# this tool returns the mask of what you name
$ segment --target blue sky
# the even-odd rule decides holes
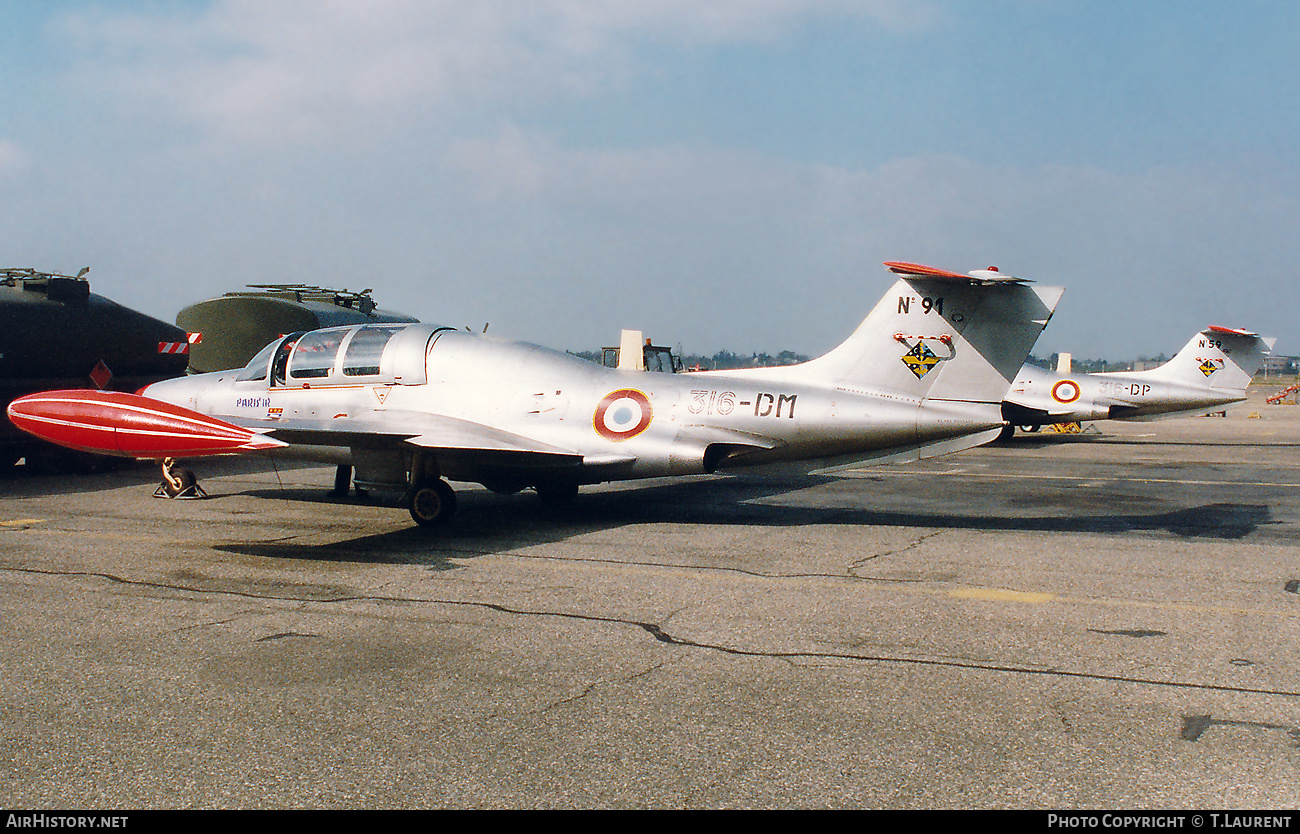
[[[0,264],[73,272],[89,264],[94,291],[169,321],[182,306],[257,282],[295,282],[373,290],[381,306],[437,321],[574,350],[613,344],[624,326],[693,352],[824,351],[846,336],[892,282],[881,261],[908,260],[964,271],[989,265],[1067,290],[1035,353],[1116,359],[1173,352],[1206,323],[1242,326],[1280,337],[1279,352],[1300,353],[1294,328],[1300,293],[1294,277],[1300,233],[1300,4],[1285,2],[1080,2],[1040,0],[643,0],[456,0],[223,0],[175,2],[0,1]]]

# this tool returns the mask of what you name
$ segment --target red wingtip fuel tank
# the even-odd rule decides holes
[[[67,447],[104,454],[142,459],[184,458],[273,449],[287,444],[221,420],[194,411],[139,395],[121,392],[84,390],[63,390],[30,394],[14,400],[6,410],[14,425],[45,440]]]

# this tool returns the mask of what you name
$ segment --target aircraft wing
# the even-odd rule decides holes
[[[1075,411],[1058,409],[1054,410],[1041,408],[1031,404],[1027,404],[1009,396],[1003,403],[1002,407],[1004,420],[1013,425],[1049,425],[1055,423],[1071,421],[1077,419]]]
[[[526,461],[531,465],[572,466],[584,461],[581,453],[551,445],[526,436],[466,420],[441,415],[387,410],[383,418],[251,420],[230,419],[235,424],[257,429],[271,438],[290,444],[341,446],[365,449],[413,447],[426,450],[517,463]]]

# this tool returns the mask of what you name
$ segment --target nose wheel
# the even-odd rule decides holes
[[[168,458],[162,461],[161,465],[163,479],[154,494],[155,497],[172,498],[206,498],[207,494],[198,483],[194,472],[188,469],[174,470],[175,460]]]
[[[412,488],[406,497],[410,514],[414,521],[425,527],[435,527],[444,525],[455,513],[457,502],[455,492],[446,481],[439,479]]]

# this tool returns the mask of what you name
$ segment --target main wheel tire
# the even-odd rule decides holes
[[[457,503],[455,492],[445,481],[440,480],[435,482],[418,486],[410,491],[408,501],[410,514],[414,521],[424,527],[434,527],[444,525],[455,512]]]

